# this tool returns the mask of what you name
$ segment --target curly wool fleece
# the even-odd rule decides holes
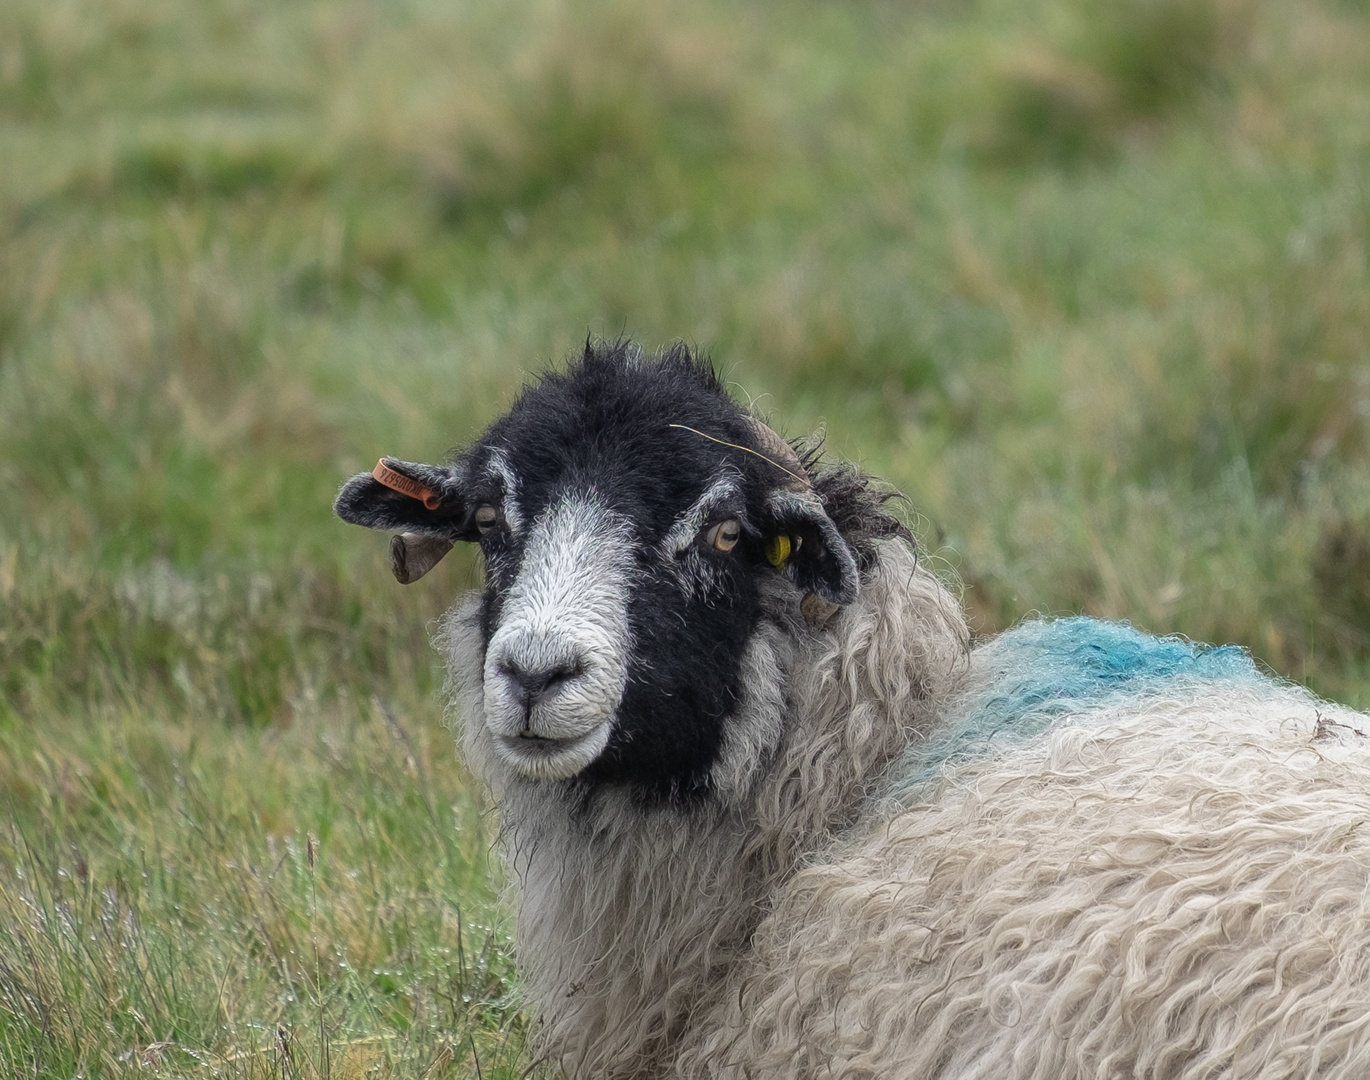
[[[881,1077],[1038,1080],[1095,1077],[1199,1078],[1370,1077],[1370,719],[1263,677],[1243,651],[1148,637],[1126,626],[1074,619],[1027,624],[980,648],[934,736],[908,748],[873,815],[785,885],[755,938],[752,956],[728,983],[717,1033],[687,1057],[692,1073],[721,1077]]]

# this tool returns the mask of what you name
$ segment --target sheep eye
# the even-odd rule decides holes
[[[493,504],[483,504],[476,509],[474,516],[474,522],[480,534],[484,535],[497,525],[500,517],[498,509]]]
[[[741,528],[739,520],[735,518],[731,518],[714,525],[705,534],[706,544],[722,552],[729,552],[737,545],[741,536]]]

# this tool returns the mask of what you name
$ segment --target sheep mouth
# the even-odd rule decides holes
[[[535,780],[550,780],[567,778],[581,771],[595,760],[607,745],[611,724],[603,723],[583,735],[564,738],[541,735],[527,730],[515,735],[501,735],[496,738],[497,750],[506,763],[522,775]]]

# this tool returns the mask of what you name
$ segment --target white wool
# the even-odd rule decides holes
[[[1288,688],[1215,686],[1203,698],[1122,700],[1027,743],[955,768],[920,804],[854,832],[784,886],[749,955],[702,1026],[710,1030],[686,1063],[690,1074],[720,1077],[856,1077],[1057,1080],[1090,1077],[1210,1078],[1363,1077],[1370,1075],[1370,740],[1367,719]]]
[[[486,467],[486,471],[489,477],[498,483],[501,494],[499,501],[500,508],[510,533],[516,537],[522,535],[525,524],[521,507],[521,485],[518,475],[510,465],[503,450],[497,447],[490,453]]]

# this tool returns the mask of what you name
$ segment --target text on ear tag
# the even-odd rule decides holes
[[[382,458],[377,464],[372,473],[373,478],[386,487],[422,502],[427,510],[437,510],[443,501],[427,486],[390,467]]]

